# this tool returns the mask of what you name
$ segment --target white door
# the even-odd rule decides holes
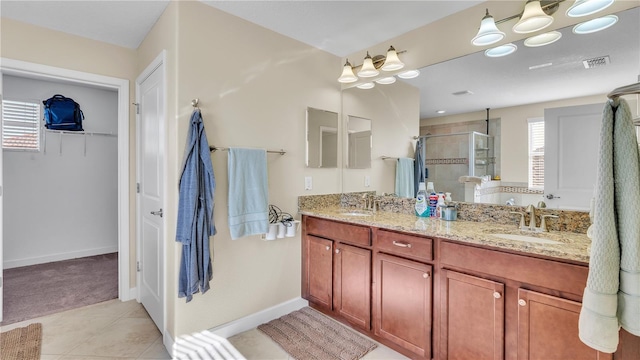
[[[151,68],[149,73],[145,71],[137,83],[137,94],[139,115],[137,136],[138,184],[139,188],[137,213],[138,223],[138,278],[139,300],[147,311],[160,331],[164,332],[164,232],[163,205],[164,195],[163,191],[164,137],[164,124],[165,120],[164,103],[164,64],[160,63]]]
[[[589,210],[591,197],[593,197],[597,171],[597,158],[599,150],[599,137],[604,103],[559,108],[545,109],[544,117],[545,121],[545,149],[544,200],[548,207],[554,208]]]

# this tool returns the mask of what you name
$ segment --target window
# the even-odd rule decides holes
[[[544,118],[534,118],[528,120],[528,152],[529,166],[528,187],[531,189],[544,189],[544,137]]]
[[[32,150],[39,151],[40,139],[40,131],[39,127],[41,106],[37,103],[18,101],[2,100],[2,145],[3,149],[20,150]]]

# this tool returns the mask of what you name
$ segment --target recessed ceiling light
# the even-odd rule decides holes
[[[393,76],[389,76],[391,77],[389,77],[382,78],[374,81],[377,82],[375,83],[387,85],[385,84],[391,84],[396,82],[396,78]]]
[[[436,113],[439,114],[443,114],[447,112],[444,110],[437,110]]]
[[[607,15],[602,17],[593,19],[576,25],[573,29],[573,33],[578,34],[588,34],[603,30],[608,28],[614,25],[618,21],[618,17],[615,15]]]
[[[374,87],[376,85],[372,82],[366,82],[368,83],[364,83],[356,86],[358,87],[356,88],[363,89],[370,89]]]
[[[420,75],[420,71],[418,70],[409,70],[402,73],[397,74],[398,77],[404,79],[409,79],[417,77]]]
[[[517,50],[517,46],[513,43],[509,43],[509,44],[502,45],[500,46],[485,50],[485,56],[490,57],[500,57],[508,55],[516,51]]]
[[[559,40],[562,36],[561,32],[555,31],[549,32],[533,36],[528,38],[524,40],[524,45],[528,47],[538,47],[550,44],[555,42]]]

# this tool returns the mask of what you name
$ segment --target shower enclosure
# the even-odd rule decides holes
[[[458,181],[459,176],[487,176],[493,177],[495,173],[494,137],[478,132],[465,132],[422,136],[424,140],[424,152],[425,166],[427,170],[427,177],[425,181],[433,182],[436,192],[451,192],[453,200],[464,201],[465,184]]]

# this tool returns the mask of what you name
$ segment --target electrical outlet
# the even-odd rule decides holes
[[[370,187],[370,177],[369,175],[365,175],[364,178],[364,186],[366,187]]]
[[[310,176],[306,176],[305,179],[305,190],[312,190],[312,177]]]

